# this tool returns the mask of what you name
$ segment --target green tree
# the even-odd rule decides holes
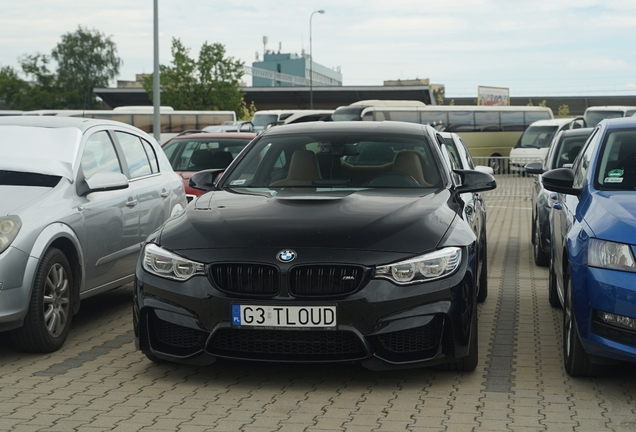
[[[26,55],[19,59],[20,64],[23,72],[26,76],[28,81],[26,91],[23,93],[19,103],[19,109],[25,110],[46,109],[60,109],[67,108],[64,92],[58,85],[56,74],[50,70],[49,65],[51,58],[43,54],[36,54],[32,55]]]
[[[243,75],[243,62],[226,57],[225,47],[220,43],[208,44],[206,41],[200,49],[198,61],[189,56],[190,50],[183,45],[179,39],[173,38],[171,51],[173,58],[170,66],[160,65],[161,104],[173,107],[175,109],[204,110],[228,110],[235,111],[239,119],[244,115],[243,96],[239,89],[239,82]],[[143,87],[152,99],[153,78],[152,74],[145,77]]]
[[[17,71],[10,67],[5,67],[0,70],[0,100],[8,109],[28,110],[65,108],[62,93],[57,85],[56,75],[49,70],[50,57],[42,54],[34,55],[26,55],[19,59],[23,75],[27,76],[27,80],[20,78]]]
[[[558,114],[556,114],[560,117],[568,117],[570,113],[569,108],[569,106],[565,104],[558,106]]]
[[[20,79],[16,70],[8,66],[0,68],[0,106],[7,109],[21,109],[21,102],[28,89],[28,85],[24,80]]]
[[[57,63],[57,84],[64,94],[63,98],[66,102],[66,108],[93,108],[97,101],[92,89],[96,87],[107,87],[110,80],[116,77],[123,62],[117,55],[116,45],[111,39],[99,31],[86,29],[81,26],[74,32],[63,35],[62,40],[52,51],[52,57]]]

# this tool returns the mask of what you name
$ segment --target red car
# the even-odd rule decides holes
[[[174,170],[182,177],[188,201],[203,193],[203,191],[190,188],[188,184],[190,178],[194,173],[205,169],[226,168],[239,153],[257,134],[251,133],[236,133],[232,132],[218,133],[209,133],[198,131],[187,131],[163,143],[162,147]]]

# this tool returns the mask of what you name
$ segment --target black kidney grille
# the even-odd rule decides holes
[[[279,290],[279,282],[280,278],[278,269],[273,266],[257,264],[225,263],[210,266],[208,275],[214,285],[222,291],[239,294],[260,295],[275,295]]]
[[[292,294],[299,296],[323,296],[349,294],[357,290],[362,282],[364,275],[364,270],[362,267],[341,265],[312,265],[295,267],[290,271],[290,290]]]
[[[224,329],[215,333],[213,340],[206,350],[213,355],[250,359],[255,358],[269,360],[302,360],[306,361],[319,360],[347,360],[360,359],[366,357],[366,350],[361,340],[354,333],[343,331],[309,331],[275,330]]]

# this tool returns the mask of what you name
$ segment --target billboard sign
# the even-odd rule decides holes
[[[493,106],[506,106],[510,105],[509,88],[497,87],[478,86],[478,100],[477,98],[478,105]]]

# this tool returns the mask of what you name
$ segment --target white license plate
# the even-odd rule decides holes
[[[239,326],[274,327],[301,328],[332,328],[336,326],[336,306],[274,306],[252,305],[238,305],[234,304],[232,307],[232,325]]]

